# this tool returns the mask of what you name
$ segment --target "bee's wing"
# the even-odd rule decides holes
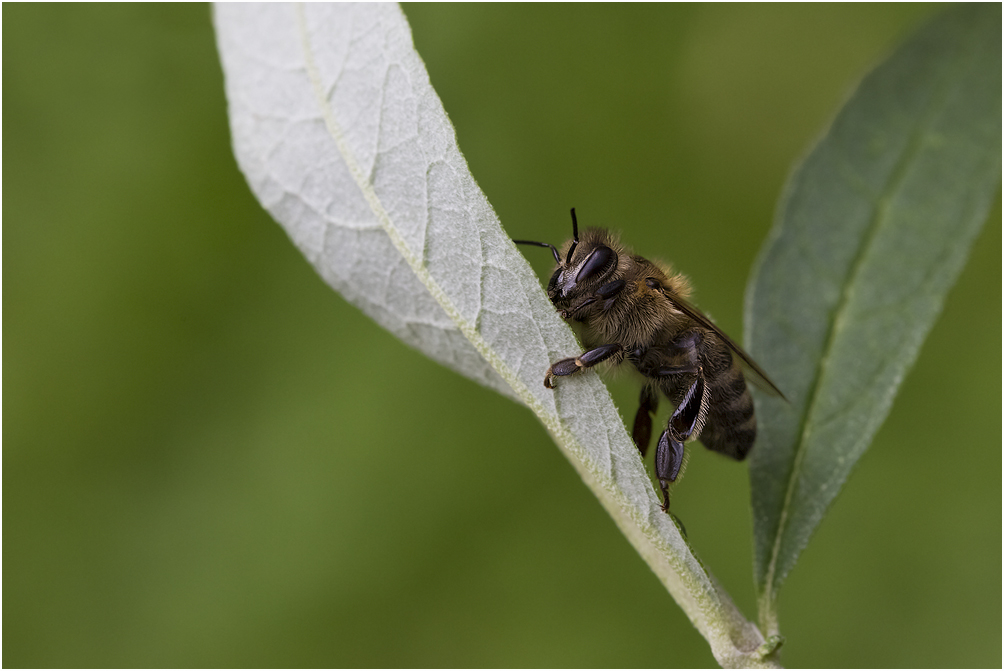
[[[778,396],[787,401],[786,397],[774,383],[769,379],[764,371],[754,362],[750,356],[698,309],[679,297],[668,292],[663,292],[676,308],[714,333],[740,358],[741,362],[748,373],[751,381],[764,391]]]

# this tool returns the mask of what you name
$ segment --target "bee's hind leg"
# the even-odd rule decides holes
[[[683,462],[684,452],[684,446],[682,441],[677,439],[671,435],[671,429],[667,428],[661,435],[657,445],[655,463],[655,470],[663,497],[662,510],[668,513],[669,505],[669,493],[668,489],[669,483],[676,480]]]
[[[707,413],[707,402],[705,381],[702,370],[698,368],[698,372],[694,381],[687,390],[670,419],[667,430],[671,431],[678,440],[685,441],[700,434],[705,422]]]
[[[703,373],[698,370],[698,374],[671,417],[667,427],[660,437],[656,453],[656,476],[659,481],[663,497],[662,509],[668,512],[669,504],[668,485],[677,478],[683,462],[684,450],[684,442],[694,434],[699,434],[706,416],[706,388]]]

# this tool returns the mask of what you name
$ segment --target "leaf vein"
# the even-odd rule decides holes
[[[914,127],[881,192],[886,197],[880,197],[875,203],[867,229],[849,267],[848,280],[843,286],[829,322],[824,346],[813,377],[799,423],[801,437],[796,446],[795,456],[789,476],[766,575],[764,596],[771,602],[774,598],[778,559],[788,522],[790,506],[798,486],[802,466],[811,436],[820,426],[816,416],[817,398],[830,371],[834,346],[846,326],[846,314],[854,302],[858,281],[877,237],[891,218],[890,213],[892,200],[889,196],[897,191],[905,180],[913,160],[923,149],[940,96],[932,95],[920,120]],[[939,93],[946,93],[942,84]]]
[[[304,3],[296,3],[297,20],[307,71],[328,132],[334,141],[353,178],[376,218],[396,249],[426,289],[475,348],[503,378],[524,402],[545,424],[549,430],[573,450],[596,475],[596,469],[582,447],[554,414],[548,411],[470,322],[465,319],[425,266],[423,260],[413,253],[394,224],[350,148],[323,91],[320,74],[315,61],[304,14]]]

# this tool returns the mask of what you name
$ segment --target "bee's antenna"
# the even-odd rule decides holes
[[[531,245],[550,248],[555,259],[556,263],[560,263],[560,257],[557,249],[552,244],[534,241],[524,240],[512,240],[516,244],[520,244]]]
[[[571,214],[573,226],[573,240],[567,255],[565,263],[567,266],[570,261],[573,253],[579,241],[578,236],[577,220],[574,206],[571,210]]]
[[[571,210],[573,228],[573,240],[566,257],[565,266],[570,262],[573,253],[579,241],[578,232],[577,220],[574,206]],[[561,264],[560,256],[556,247],[552,244],[535,241],[525,240],[512,240],[516,244],[530,245],[549,248],[554,256],[556,263]]]

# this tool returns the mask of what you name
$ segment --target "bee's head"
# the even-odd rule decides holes
[[[516,240],[516,244],[530,244],[550,248],[558,265],[551,277],[547,287],[548,297],[556,306],[560,306],[576,296],[587,293],[601,286],[617,269],[618,255],[607,243],[607,235],[598,229],[588,230],[580,244],[575,208],[571,208],[573,234],[563,261],[557,248],[547,243]]]

